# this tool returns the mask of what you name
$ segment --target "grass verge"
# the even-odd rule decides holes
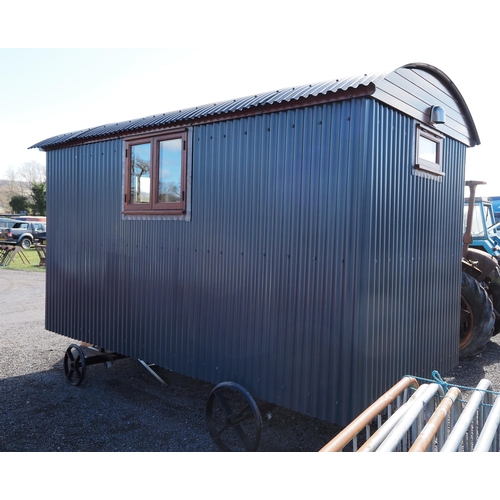
[[[43,266],[39,266],[40,260],[37,252],[35,248],[31,248],[23,251],[23,255],[29,263],[24,263],[19,253],[15,256],[12,262],[9,266],[0,266],[0,269],[4,269],[19,270],[35,272],[45,272],[46,268]]]

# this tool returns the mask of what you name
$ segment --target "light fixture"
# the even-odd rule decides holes
[[[430,123],[433,124],[444,124],[446,120],[446,113],[444,108],[440,106],[433,106],[431,107],[430,118]]]

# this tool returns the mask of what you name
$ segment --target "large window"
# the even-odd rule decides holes
[[[144,215],[154,214],[159,215],[167,215],[184,214],[186,206],[186,148],[187,133],[183,131],[171,133],[165,133],[126,140],[126,147],[124,212],[129,214]]]
[[[416,160],[416,168],[438,176],[443,176],[445,175],[442,169],[442,146],[443,136],[437,132],[428,129],[417,125]]]

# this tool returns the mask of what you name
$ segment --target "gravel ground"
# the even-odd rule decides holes
[[[442,374],[442,378],[449,384],[454,385],[473,388],[477,386],[481,379],[487,379],[492,382],[492,390],[496,392],[500,392],[500,334],[493,337],[481,354],[470,360],[461,361],[459,365],[446,374]],[[466,400],[471,392],[464,389],[461,390]]]
[[[3,320],[0,335],[0,451],[33,452],[68,452],[83,451],[88,452],[139,451],[158,452],[170,451],[211,452],[218,451],[208,433],[205,420],[205,406],[213,385],[157,368],[154,369],[168,385],[162,385],[136,360],[128,358],[116,361],[110,369],[104,364],[96,364],[87,369],[87,375],[79,387],[68,384],[65,378],[63,364],[64,353],[73,340],[44,330],[45,274],[5,269],[0,269],[0,316]],[[259,451],[317,451],[339,431],[341,427],[278,407],[273,410],[271,419],[264,421]]]
[[[110,369],[103,364],[92,365],[80,387],[74,387],[66,382],[63,367],[63,355],[72,340],[47,331],[44,327],[45,274],[0,269],[0,311],[2,322],[0,337],[0,451],[28,452],[79,451],[92,452],[135,451],[161,452],[170,451],[213,452],[217,450],[208,434],[205,421],[205,405],[213,385],[158,368],[154,369],[168,385],[162,385],[135,359],[118,360]],[[278,407],[273,410],[271,419],[264,422],[260,451],[317,451],[340,430],[339,426]],[[463,362],[449,373],[441,374],[446,381],[455,385],[475,387],[482,378],[492,380],[494,391],[500,391],[500,335],[493,338],[481,355],[472,360]]]

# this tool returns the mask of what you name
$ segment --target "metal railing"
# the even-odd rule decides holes
[[[491,381],[482,379],[476,388],[470,388],[473,392],[469,400],[464,402],[460,387],[451,387],[439,380],[419,385],[416,377],[404,377],[321,449],[321,452],[357,451],[362,452],[407,452],[500,451],[500,397],[493,404],[494,396],[500,395],[493,392]]]

